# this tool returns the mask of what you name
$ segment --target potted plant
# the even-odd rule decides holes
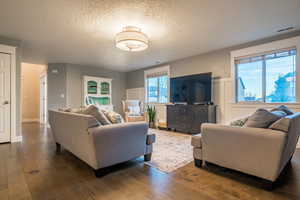
[[[147,109],[148,116],[149,122],[149,128],[155,128],[156,111],[156,110],[155,106],[149,106],[148,104]]]

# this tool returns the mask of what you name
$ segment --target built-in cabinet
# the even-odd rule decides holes
[[[112,99],[112,79],[105,78],[99,77],[87,76],[83,76],[83,95],[84,93],[83,101],[83,105],[88,105],[92,104],[96,105],[102,109],[109,110],[113,110]]]

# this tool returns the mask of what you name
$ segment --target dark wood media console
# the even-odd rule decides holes
[[[177,104],[173,105],[167,105],[167,128],[173,130],[186,133],[194,134],[199,133],[201,132],[200,128],[202,123],[216,123],[216,106],[214,105],[184,105]]]

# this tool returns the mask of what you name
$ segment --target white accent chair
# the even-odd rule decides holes
[[[122,101],[123,109],[124,114],[125,112],[125,121],[128,122],[133,122],[144,121],[146,120],[144,111],[143,104],[140,100],[124,100],[126,101]]]

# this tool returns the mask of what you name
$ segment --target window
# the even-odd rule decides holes
[[[277,102],[296,102],[296,49],[293,48],[291,49],[280,50],[250,57],[244,57],[235,59],[236,73],[236,101],[239,102],[257,102],[255,101],[268,103]]]
[[[163,68],[154,69],[154,70],[145,71],[146,87],[146,94],[147,102],[150,103],[168,103],[169,83],[168,68],[163,67]]]

